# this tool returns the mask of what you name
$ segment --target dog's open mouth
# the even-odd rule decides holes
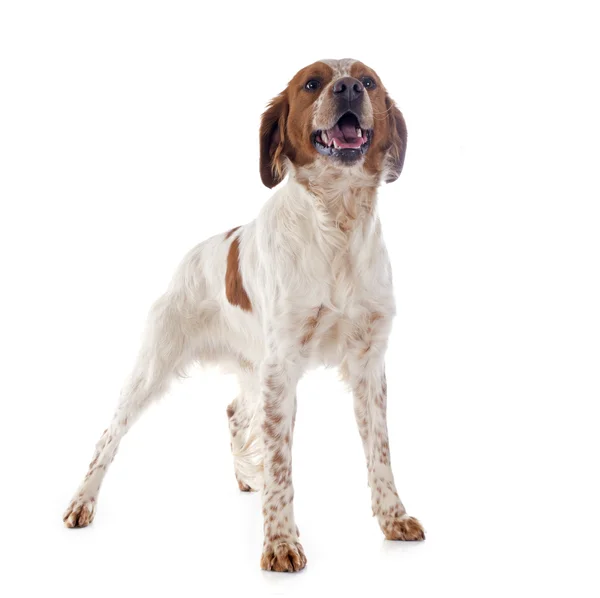
[[[372,136],[372,130],[368,129],[362,129],[358,119],[352,112],[346,112],[338,121],[333,128],[326,130],[317,130],[312,135],[312,143],[319,153],[323,155],[340,158],[344,161],[352,162],[356,160],[361,156],[365,154],[370,144]]]

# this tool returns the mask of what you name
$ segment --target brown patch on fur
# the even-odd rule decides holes
[[[226,233],[225,238],[226,239],[227,239],[236,231],[240,228],[242,227],[238,226],[234,228],[233,228]]]
[[[225,288],[228,301],[233,305],[239,306],[243,310],[248,311],[252,311],[252,306],[249,298],[244,288],[239,267],[239,239],[235,238],[232,242],[228,252],[226,273],[225,280]]]
[[[281,451],[279,449],[277,450],[276,450],[274,455],[273,458],[273,462],[274,464],[278,464],[280,465],[284,463],[284,457]]]
[[[325,308],[322,304],[317,310],[316,314],[308,318],[305,323],[304,327],[304,331],[300,341],[302,346],[307,345],[312,339],[315,333]]]
[[[243,492],[252,492],[253,490],[250,486],[239,479],[237,479],[239,490]]]
[[[275,393],[280,394],[284,392],[285,388],[282,382],[273,375],[269,375],[265,380],[265,384],[267,388]]]
[[[271,422],[269,420],[265,420],[263,423],[262,428],[264,432],[269,438],[274,440],[278,438],[279,434],[277,429],[275,425]]]
[[[235,408],[233,404],[233,403],[229,405],[228,405],[226,410],[228,418],[231,419],[233,416],[235,412]]]
[[[289,83],[286,89],[271,101],[262,117],[260,132],[260,172],[263,183],[269,188],[275,187],[285,176],[285,162],[286,158],[296,165],[301,166],[311,163],[318,154],[311,142],[313,111],[313,104],[333,77],[333,69],[323,62],[316,62],[299,71]],[[305,89],[305,83],[311,79],[318,79],[323,84],[315,93]]]
[[[350,68],[350,75],[358,79],[368,76],[374,79],[376,86],[372,91],[368,91],[374,115],[373,139],[365,158],[365,171],[378,175],[382,172],[388,154],[392,169],[385,181],[389,183],[395,181],[402,171],[407,143],[407,134],[406,125],[402,114],[388,94],[379,77],[373,70],[359,61],[355,61]]]

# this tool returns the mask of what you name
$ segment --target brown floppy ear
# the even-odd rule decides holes
[[[386,95],[386,107],[388,115],[388,123],[390,134],[390,147],[387,153],[386,162],[386,170],[387,170],[385,182],[389,183],[393,182],[399,177],[403,167],[405,157],[407,142],[407,131],[405,122],[402,114],[393,101]]]
[[[272,188],[282,181],[285,175],[284,150],[286,135],[286,125],[289,108],[286,92],[282,92],[271,101],[262,117],[260,131],[260,173],[263,184],[268,188]]]

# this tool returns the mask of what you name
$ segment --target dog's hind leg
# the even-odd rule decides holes
[[[159,299],[152,308],[149,315],[145,337],[136,365],[128,382],[122,390],[119,403],[109,426],[98,441],[94,455],[86,475],[63,516],[66,527],[84,527],[91,523],[94,517],[98,493],[106,472],[116,453],[122,438],[149,404],[163,395],[174,377],[182,373],[193,358],[193,351],[196,340],[209,323],[217,309],[212,302],[201,302],[194,311],[189,311],[184,295],[171,291]]]
[[[242,370],[238,374],[240,385],[240,394],[227,408],[227,413],[230,432],[231,448],[234,459],[234,466],[235,476],[240,490],[246,492],[259,490],[263,485],[262,468],[262,438],[260,432],[259,388],[257,375],[249,364],[242,364]]]

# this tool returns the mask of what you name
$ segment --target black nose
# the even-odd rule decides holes
[[[337,80],[334,84],[333,89],[333,93],[338,96],[345,97],[351,102],[358,98],[364,90],[364,86],[359,80],[352,77],[344,77]]]

